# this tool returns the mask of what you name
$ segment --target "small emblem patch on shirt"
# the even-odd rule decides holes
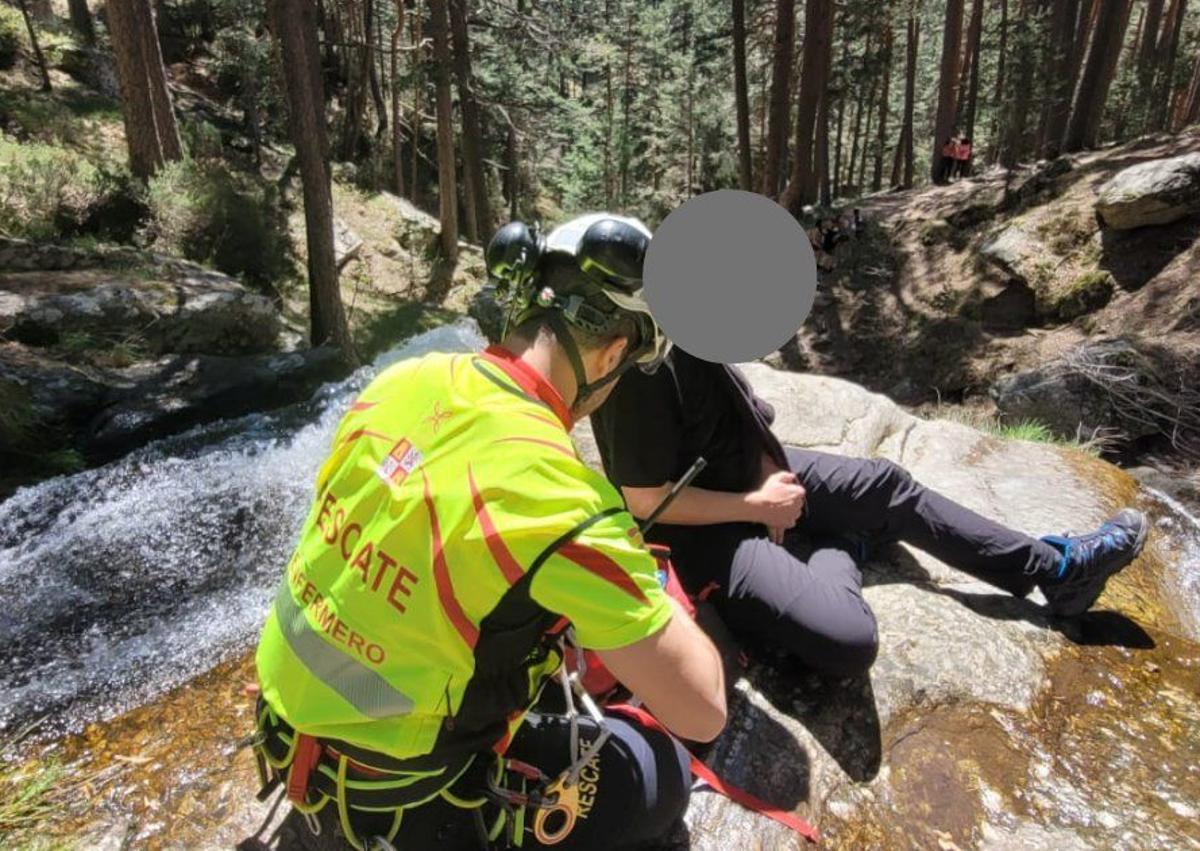
[[[407,477],[423,460],[423,455],[408,439],[404,438],[397,442],[380,464],[377,470],[379,477],[388,483],[399,484],[404,481]]]

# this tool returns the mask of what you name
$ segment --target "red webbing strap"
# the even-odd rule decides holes
[[[774,820],[802,836],[810,842],[819,844],[819,834],[815,827],[792,813],[782,810],[767,803],[745,791],[724,782],[711,768],[689,753],[692,774],[715,791],[745,808]],[[629,716],[647,728],[670,735],[669,731],[649,712],[641,708],[623,704],[605,705],[604,710]]]
[[[306,803],[310,774],[317,764],[321,755],[322,747],[319,741],[313,737],[305,734],[295,733],[297,740],[291,767],[288,774],[287,791],[287,797],[294,802],[302,805]]]

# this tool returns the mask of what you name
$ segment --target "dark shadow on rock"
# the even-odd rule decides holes
[[[1102,251],[1099,266],[1110,273],[1124,290],[1137,290],[1160,273],[1174,258],[1192,246],[1200,235],[1200,215],[1193,215],[1170,224],[1122,230],[1101,229]]]
[[[878,774],[882,757],[882,734],[873,689],[868,675],[843,680],[819,674],[796,660],[777,656],[753,668],[748,676],[751,682],[777,710],[799,720],[854,782],[869,782]]]
[[[1030,600],[1002,593],[984,593],[970,592],[930,584],[921,586],[932,592],[955,600],[975,612],[993,620],[1015,621],[1022,620],[1037,626],[1054,630],[1076,645],[1119,647],[1129,649],[1154,649],[1156,642],[1138,623],[1122,613],[1110,611],[1090,611],[1072,618],[1062,618],[1052,615],[1046,607]]]
[[[685,851],[691,847],[692,836],[687,825],[681,818],[672,828],[668,836],[656,842],[641,847],[640,851]]]
[[[811,786],[811,760],[808,753],[789,731],[767,712],[757,706],[741,691],[734,691],[729,704],[729,724],[715,743],[705,761],[724,781],[749,793],[780,809],[792,810],[809,801]],[[802,706],[790,703],[786,695],[794,690],[796,678],[758,664],[748,675],[755,686],[765,692],[769,688],[778,693],[772,701],[782,711],[807,723]],[[767,679],[778,680],[774,685],[764,685]],[[798,700],[802,695],[797,693],[793,696]]]
[[[865,559],[861,560],[860,565],[863,575],[863,588],[902,583],[921,585],[932,581],[930,574],[912,554],[909,550],[896,544],[886,544],[868,548]]]

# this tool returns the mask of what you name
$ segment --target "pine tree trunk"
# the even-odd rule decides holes
[[[814,170],[821,203],[826,207],[832,206],[833,199],[831,189],[828,147],[828,137],[829,115],[831,108],[831,99],[823,93],[821,99],[818,117],[816,137],[814,144]]]
[[[274,35],[280,50],[291,131],[300,170],[304,200],[310,301],[311,343],[315,346],[331,344],[339,348],[348,364],[357,362],[340,296],[335,258],[331,182],[328,158],[328,144],[324,116],[325,104],[315,17],[315,6],[307,0],[269,0],[268,10]]]
[[[1093,36],[1087,54],[1064,140],[1064,151],[1072,152],[1095,146],[1098,141],[1100,125],[1111,80],[1111,68],[1115,68],[1115,55],[1119,53],[1126,23],[1129,0],[1097,0],[1098,10]]]
[[[1005,91],[1007,68],[1007,43],[1009,31],[1008,10],[1008,0],[1000,0],[1000,14],[998,43],[996,84],[993,99],[993,108],[988,157],[989,161],[994,162],[998,161],[1001,146],[1001,118],[1005,101]]]
[[[837,197],[842,191],[843,134],[844,132],[846,101],[846,83],[844,75],[849,63],[849,39],[843,39],[839,65],[843,72],[843,81],[838,92],[838,104],[836,126],[834,137],[834,157],[831,171],[832,193]]]
[[[95,31],[93,19],[87,4],[87,0],[68,0],[70,18],[73,27],[83,40],[86,45],[91,45],[95,43]]]
[[[1046,103],[1043,111],[1041,135],[1042,139],[1041,154],[1051,160],[1059,155],[1075,85],[1074,70],[1071,63],[1079,13],[1079,0],[1056,0],[1052,22],[1052,46],[1050,52],[1049,72]]]
[[[864,109],[866,113],[866,125],[863,137],[861,153],[861,164],[859,168],[858,178],[855,184],[857,194],[862,194],[866,185],[866,174],[872,137],[876,94],[878,87],[879,78],[873,76],[871,82]]]
[[[685,175],[686,181],[685,197],[690,198],[695,192],[695,124],[694,117],[695,95],[695,55],[690,7],[685,7],[685,35],[684,42],[686,46],[688,67],[686,85],[687,142]]]
[[[393,188],[398,196],[405,195],[404,164],[402,152],[401,99],[400,95],[399,62],[400,45],[405,22],[405,9],[404,0],[396,0],[396,25],[391,34],[390,79],[392,119]]]
[[[469,234],[473,230],[476,239],[484,243],[490,239],[494,228],[491,205],[483,163],[483,135],[470,58],[470,43],[467,22],[466,0],[450,0],[450,13],[456,72],[463,131],[464,182],[470,184],[473,209],[466,210],[466,218],[469,224],[473,216],[475,227],[467,229]]]
[[[414,0],[411,19],[412,59],[412,72],[413,100],[410,145],[411,149],[410,188],[412,202],[419,207],[421,200],[419,173],[420,143],[420,132],[422,121],[423,54],[424,50],[423,44],[421,0]]]
[[[631,4],[627,9],[625,34],[622,97],[622,123],[619,164],[619,183],[621,207],[628,206],[629,176],[631,156],[631,110],[634,95],[632,73],[634,38],[634,24],[635,8]]]
[[[1164,5],[1164,0],[1147,0],[1141,39],[1137,58],[1136,75],[1138,91],[1143,93],[1151,91],[1155,81],[1155,72],[1158,66],[1157,57],[1157,49]],[[1139,102],[1139,109],[1143,106]]]
[[[520,175],[519,168],[519,140],[516,127],[510,118],[506,138],[506,148],[505,152],[506,166],[507,188],[509,207],[509,218],[512,222],[519,218]]]
[[[739,178],[739,188],[752,192],[753,182],[746,55],[745,0],[732,0],[735,103],[738,146]],[[609,101],[610,118],[611,122],[611,95]]]
[[[182,150],[172,108],[152,11],[147,0],[110,0],[107,8],[108,26],[121,87],[124,117],[131,172],[138,178],[149,179],[165,162],[181,159]]]
[[[144,66],[146,71],[157,132],[165,161],[176,161],[182,159],[183,151],[165,71],[165,67],[158,35],[155,12],[148,0],[136,0],[134,7],[137,25],[139,29]]]
[[[1013,168],[1020,162],[1025,152],[1027,122],[1036,62],[1034,27],[1034,7],[1036,0],[1022,0],[1013,32],[1012,67],[1014,84],[1005,108],[1004,129],[1001,144],[1000,163],[1007,168]]]
[[[438,186],[442,252],[446,261],[451,266],[457,262],[458,250],[458,225],[456,159],[452,110],[451,71],[452,62],[447,21],[447,0],[429,0],[430,22],[434,62],[433,66],[436,96]]]
[[[919,49],[919,20],[914,14],[909,17],[907,24],[905,84],[905,93],[900,136],[897,143],[890,184],[908,189],[912,187],[914,179],[914,128],[915,82]]]
[[[974,140],[978,100],[979,70],[981,55],[983,12],[983,0],[974,0],[967,38],[967,46],[965,52],[965,61],[967,65],[963,74],[963,82],[960,88],[959,126],[966,138]],[[964,90],[966,95],[962,97]]]
[[[946,183],[947,164],[942,153],[943,144],[953,135],[957,98],[956,86],[958,77],[963,18],[963,0],[947,0],[940,69],[938,95],[931,163],[931,179],[936,183]]]
[[[855,88],[854,117],[852,122],[851,141],[848,166],[844,183],[846,188],[855,190],[859,188],[855,183],[855,171],[859,153],[859,148],[862,137],[862,121],[864,113],[864,98],[865,92],[863,88],[865,70],[871,49],[871,37],[869,33],[864,48],[864,52],[856,76],[857,84]]]
[[[962,57],[960,61],[956,121],[956,125],[961,129],[965,122],[967,101],[966,94],[969,88],[971,74],[977,63],[983,16],[983,0],[973,0],[971,7],[971,15],[965,30],[965,40],[963,46]]]
[[[611,62],[605,62],[605,124],[604,147],[604,195],[606,207],[611,207],[613,200],[613,161],[612,152],[614,137],[615,108],[613,79]]]
[[[1158,84],[1154,89],[1154,109],[1152,117],[1152,128],[1156,130],[1165,129],[1167,122],[1174,80],[1175,65],[1186,7],[1186,0],[1173,0],[1166,19],[1159,50],[1160,58]]]
[[[762,194],[775,198],[779,192],[787,137],[790,100],[789,85],[792,69],[794,42],[794,23],[795,17],[794,0],[776,0],[776,12],[772,78],[765,158],[763,168]],[[811,145],[812,124],[816,116],[814,99],[812,112],[807,119],[810,125],[808,131]],[[823,0],[813,0],[819,4]],[[811,147],[808,154],[811,159]]]
[[[817,191],[822,182],[822,172],[828,172],[828,85],[831,67],[835,3],[830,0],[807,0],[805,38],[796,119],[796,140],[789,183],[779,202],[798,217],[803,206],[817,201]],[[814,141],[819,141],[823,150],[818,151]],[[814,127],[823,120],[824,128]],[[827,178],[823,184],[828,187]]]
[[[367,80],[367,67],[366,56],[368,49],[361,41],[360,29],[365,19],[358,13],[357,0],[346,0],[345,9],[348,20],[345,29],[347,42],[342,49],[345,85],[344,91],[345,111],[339,149],[339,159],[353,161],[359,159],[359,150],[366,110]],[[371,5],[371,0],[363,0],[366,5]]]
[[[377,119],[375,138],[377,142],[383,139],[387,131],[388,122],[386,105],[383,96],[376,64],[376,21],[375,0],[364,0],[365,57],[364,61]]]
[[[30,39],[30,43],[42,78],[42,91],[52,91],[52,85],[44,55],[41,49],[37,34],[28,9],[27,0],[20,0],[20,10]]]
[[[1135,94],[1127,88],[1120,96],[1116,105],[1116,114],[1113,127],[1113,140],[1119,140],[1124,139],[1132,110],[1134,106],[1131,101]],[[1139,16],[1133,39],[1127,54],[1126,66],[1136,70],[1137,57],[1145,23],[1145,11],[1143,7]],[[1119,59],[1114,63],[1113,74],[1115,78],[1116,68],[1120,63]],[[1132,11],[1132,2],[1128,8]]]
[[[882,188],[883,169],[885,150],[887,142],[887,121],[888,117],[893,48],[893,31],[889,25],[885,33],[884,59],[882,73],[882,90],[879,102],[878,133],[874,162],[874,168],[872,182],[872,191],[877,192]]]
[[[1172,129],[1178,131],[1200,119],[1200,54],[1198,54],[1193,67],[1193,71],[1188,88],[1179,102],[1173,116]]]

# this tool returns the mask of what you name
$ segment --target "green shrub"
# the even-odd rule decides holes
[[[237,276],[256,286],[270,288],[292,271],[291,247],[287,232],[286,217],[278,202],[277,192],[269,184],[240,180],[217,163],[201,164],[191,159],[166,165],[149,183],[148,196],[150,218],[145,233],[159,250],[213,266],[226,274]]]
[[[24,41],[25,27],[20,13],[15,9],[6,5],[0,5],[0,70],[6,70],[11,68],[15,65]]]
[[[31,239],[52,239],[72,230],[73,226],[87,216],[88,210],[102,199],[110,188],[111,178],[99,171],[79,154],[67,149],[41,143],[27,142],[17,145],[0,135],[0,233]]]

